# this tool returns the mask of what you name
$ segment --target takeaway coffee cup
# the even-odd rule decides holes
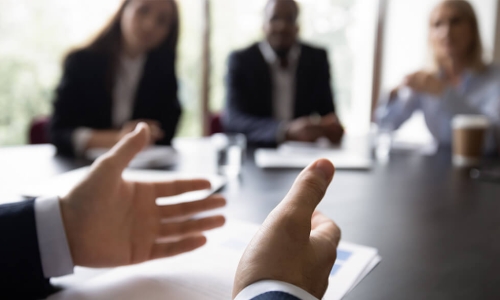
[[[453,164],[458,167],[472,167],[480,164],[483,151],[486,133],[489,127],[489,121],[484,115],[457,115],[452,119],[453,137]]]

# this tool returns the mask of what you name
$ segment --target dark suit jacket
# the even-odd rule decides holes
[[[0,299],[35,299],[44,298],[55,291],[49,284],[49,280],[44,278],[40,257],[38,243],[34,211],[34,200],[4,205],[0,206]]]
[[[300,299],[294,296],[287,293],[274,291],[272,292],[267,292],[251,299],[252,300],[300,300]]]
[[[65,62],[63,77],[57,89],[54,105],[54,111],[50,128],[50,141],[57,147],[59,154],[74,155],[72,140],[73,131],[79,127],[88,127],[94,129],[112,129],[112,89],[107,79],[110,60],[109,56],[85,50],[70,55]],[[181,112],[181,108],[177,96],[177,81],[175,71],[175,63],[173,54],[166,57],[153,52],[148,55],[141,80],[136,93],[132,119],[149,119],[158,120],[166,136],[158,144],[169,145],[175,133]]]
[[[271,145],[276,143],[277,132],[280,123],[273,117],[272,81],[270,68],[264,58],[257,43],[246,49],[232,53],[229,58],[228,64],[226,109],[223,116],[223,123],[225,131],[232,132],[244,133],[250,143],[267,144]],[[325,50],[301,44],[301,52],[297,68],[294,114],[295,118],[317,113],[323,116],[335,111],[330,79],[330,68]]]

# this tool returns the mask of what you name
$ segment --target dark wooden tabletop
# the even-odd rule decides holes
[[[326,196],[319,208],[338,223],[342,230],[344,240],[378,248],[383,261],[344,299],[500,299],[500,184],[489,183],[470,179],[468,172],[454,169],[451,165],[450,153],[443,151],[433,156],[422,156],[415,153],[392,154],[388,163],[376,163],[371,171],[338,171]],[[285,195],[299,171],[295,170],[263,170],[256,167],[251,156],[245,163],[240,178],[231,180],[223,191],[228,199],[228,213],[231,217],[260,223]],[[43,178],[88,164],[88,162],[55,157],[52,146],[0,148],[0,178],[4,184]],[[183,157],[179,168],[183,168],[187,157]],[[196,146],[188,146],[195,152]]]

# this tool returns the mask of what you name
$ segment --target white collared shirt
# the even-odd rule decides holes
[[[264,41],[259,44],[259,48],[265,60],[270,67],[272,84],[273,117],[279,121],[288,122],[294,119],[294,113],[296,78],[296,72],[300,55],[301,49],[299,44],[295,44],[288,53],[288,68],[283,68],[280,64],[280,59],[267,41]]]
[[[123,54],[120,58],[112,95],[112,124],[114,129],[120,129],[126,122],[131,120],[133,113],[134,101],[139,83],[142,76],[144,67],[146,60],[146,56],[142,55],[135,58],[131,58]],[[92,134],[92,128],[80,127],[73,132],[72,139],[75,152],[78,156],[82,155]]]
[[[134,101],[139,83],[142,76],[144,66],[146,57],[142,55],[136,58],[131,58],[123,54],[120,59],[117,75],[115,79],[115,84],[113,92],[112,121],[113,127],[118,129],[131,119],[133,112]]]

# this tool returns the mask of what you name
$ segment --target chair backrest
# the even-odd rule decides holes
[[[29,136],[29,143],[33,145],[34,144],[44,144],[49,143],[48,131],[49,129],[50,117],[42,116],[44,117],[37,117],[33,119],[30,125]]]
[[[210,135],[212,135],[216,133],[221,133],[224,131],[223,128],[221,120],[221,113],[212,113],[210,117]]]

